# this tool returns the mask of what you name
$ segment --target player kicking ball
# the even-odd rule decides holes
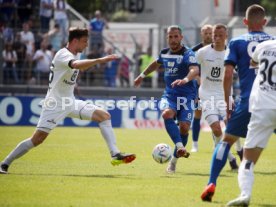
[[[108,112],[92,104],[80,100],[76,100],[73,93],[79,71],[88,69],[97,64],[101,64],[119,58],[115,55],[110,55],[96,59],[89,59],[79,60],[78,53],[81,53],[88,45],[88,29],[72,28],[69,31],[69,40],[67,46],[59,50],[56,54],[51,65],[49,79],[49,88],[46,97],[42,106],[42,111],[35,131],[31,137],[19,143],[13,151],[5,158],[1,164],[0,169],[0,174],[7,174],[9,167],[14,160],[21,157],[31,149],[41,144],[48,136],[51,131],[57,126],[58,122],[66,117],[78,118],[85,120],[91,120],[99,123],[99,127],[102,135],[106,142],[112,158],[111,163],[113,165],[126,164],[131,162],[136,158],[136,154],[125,154],[120,152],[116,145],[116,140],[110,119],[111,117]]]

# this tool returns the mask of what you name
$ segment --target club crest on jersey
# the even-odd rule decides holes
[[[192,63],[196,63],[196,58],[194,56],[190,56],[189,58],[189,62]]]

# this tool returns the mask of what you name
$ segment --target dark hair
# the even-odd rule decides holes
[[[85,28],[70,28],[69,31],[69,42],[70,42],[74,39],[79,39],[83,37],[88,37],[88,30]]]
[[[224,29],[226,32],[228,30],[226,25],[219,23],[217,25],[216,23],[213,27],[213,31],[216,29]]]
[[[250,20],[251,21],[256,21],[261,19],[261,20],[265,18],[265,9],[261,6],[257,4],[252,4],[254,5],[249,6],[246,11],[246,16],[245,14],[246,19]]]

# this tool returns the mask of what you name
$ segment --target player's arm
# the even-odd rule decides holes
[[[225,66],[225,72],[223,80],[224,97],[226,104],[227,108],[226,109],[227,115],[227,119],[229,119],[231,115],[231,113],[233,109],[233,104],[231,99],[232,97],[231,90],[232,92],[232,83],[234,70],[234,66],[229,64],[228,64],[226,65]]]
[[[73,60],[69,62],[69,66],[72,68],[81,70],[85,70],[90,68],[95,65],[100,64],[102,64],[113,60],[117,60],[118,58],[118,56],[113,54],[114,55],[109,55],[101,58],[93,59],[76,60]]]
[[[151,73],[156,70],[160,67],[160,64],[156,61],[154,61],[134,80],[134,86],[136,87],[140,86],[141,83],[143,79],[144,78]]]
[[[190,66],[189,67],[189,72],[186,77],[182,79],[178,79],[174,81],[171,85],[172,87],[179,86],[183,85],[196,78],[199,74],[199,69],[198,65],[192,65]]]

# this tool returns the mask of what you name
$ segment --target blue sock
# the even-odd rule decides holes
[[[208,184],[212,183],[216,185],[216,182],[219,175],[224,166],[225,166],[228,154],[230,150],[230,145],[226,142],[219,142],[216,147],[214,151],[212,159],[210,172],[210,176]]]
[[[200,119],[196,118],[193,119],[192,130],[192,138],[194,142],[197,142],[199,137],[200,129]]]
[[[174,120],[172,119],[166,119],[164,120],[166,131],[167,129],[167,132],[174,143],[175,145],[178,142],[182,142],[179,129]]]
[[[189,134],[183,135],[181,133],[181,137],[184,148],[187,144],[188,140],[188,138]]]
[[[181,135],[182,142],[184,147],[187,145],[188,139],[189,134],[185,135]],[[178,157],[176,155],[177,148],[175,146],[174,150],[174,154],[173,152],[174,157]]]

